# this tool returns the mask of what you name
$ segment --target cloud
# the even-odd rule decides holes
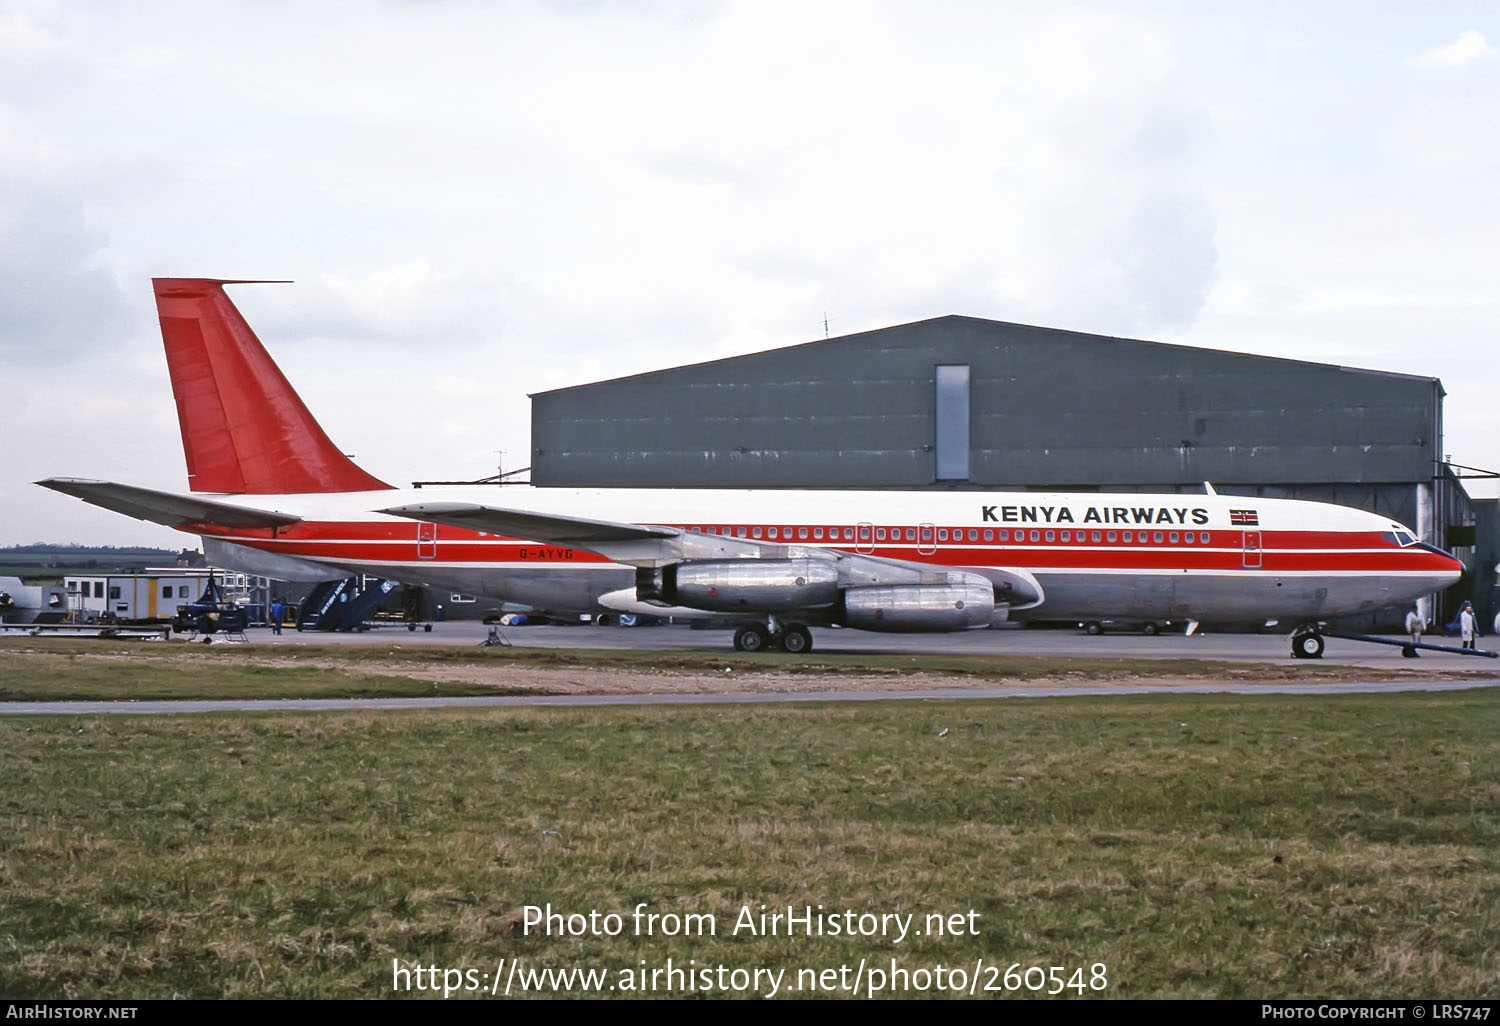
[[[1468,28],[1453,43],[1430,49],[1411,59],[1414,65],[1421,67],[1443,68],[1456,70],[1467,66],[1473,62],[1493,56],[1495,51],[1480,32]]]
[[[0,363],[54,365],[69,362],[119,340],[122,325],[131,315],[130,305],[99,259],[107,241],[103,233],[89,225],[80,204],[65,197],[21,188],[0,197],[0,267]]]
[[[1413,74],[1411,67],[1465,68],[1493,53],[1477,30],[1404,64],[1415,40],[1458,31],[1415,7],[1349,19],[1302,6],[1296,18],[1230,17],[1166,2],[1123,5],[874,0],[672,0],[502,4],[377,2],[349,5],[151,0],[135,6],[9,0],[0,17],[0,378],[43,386],[56,409],[149,411],[127,433],[143,449],[122,464],[81,417],[59,419],[34,456],[0,450],[0,527],[31,541],[83,505],[13,486],[48,473],[99,474],[176,488],[182,469],[148,280],[152,275],[295,279],[296,286],[240,286],[229,291],[331,435],[387,480],[483,475],[503,448],[510,466],[526,451],[528,392],[792,344],[844,334],[951,313],[1290,355],[1346,339],[1382,366],[1391,339],[1412,340],[1347,297],[1418,294],[1433,311],[1490,295],[1499,266],[1492,187],[1500,141],[1478,129],[1498,101],[1493,74]],[[1489,329],[1468,318],[1410,347],[1446,372],[1444,352],[1482,349]],[[0,405],[0,437],[22,437],[38,413]],[[88,360],[61,382],[56,370],[73,355]]]

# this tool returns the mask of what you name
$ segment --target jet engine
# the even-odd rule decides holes
[[[839,600],[839,573],[832,561],[803,558],[787,560],[751,559],[678,563],[655,569],[645,568],[637,570],[637,597],[642,601],[714,611],[735,612],[743,610],[771,613],[827,607]]]
[[[950,575],[949,583],[882,586],[852,588],[844,592],[842,624],[850,627],[879,632],[945,632],[990,626],[995,610],[993,586],[987,579],[974,574]]]

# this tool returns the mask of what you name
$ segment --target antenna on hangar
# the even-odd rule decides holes
[[[829,324],[826,311],[825,311],[823,323],[826,340],[829,336]]]

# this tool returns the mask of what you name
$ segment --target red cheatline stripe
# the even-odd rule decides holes
[[[995,566],[1030,568],[1137,571],[1144,570],[1230,571],[1244,568],[1244,554],[1238,549],[1214,550],[1147,546],[1083,547],[1061,545],[1037,546],[944,547],[932,554],[922,554],[914,546],[877,545],[874,555],[950,567]],[[437,546],[425,545],[423,551],[434,551],[436,558],[420,559],[415,537],[397,543],[284,541],[227,536],[248,546],[288,556],[416,564],[481,563],[589,564],[608,563],[609,559],[584,549],[501,540],[466,542],[439,539]],[[1425,550],[1391,548],[1350,551],[1288,550],[1267,548],[1260,552],[1260,570],[1295,572],[1326,570],[1370,572],[1448,570],[1452,565],[1443,557]]]

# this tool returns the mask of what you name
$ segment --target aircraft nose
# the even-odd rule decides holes
[[[1424,542],[1418,542],[1419,547],[1442,558],[1444,571],[1460,575],[1465,572],[1466,566],[1449,552],[1438,547]]]

